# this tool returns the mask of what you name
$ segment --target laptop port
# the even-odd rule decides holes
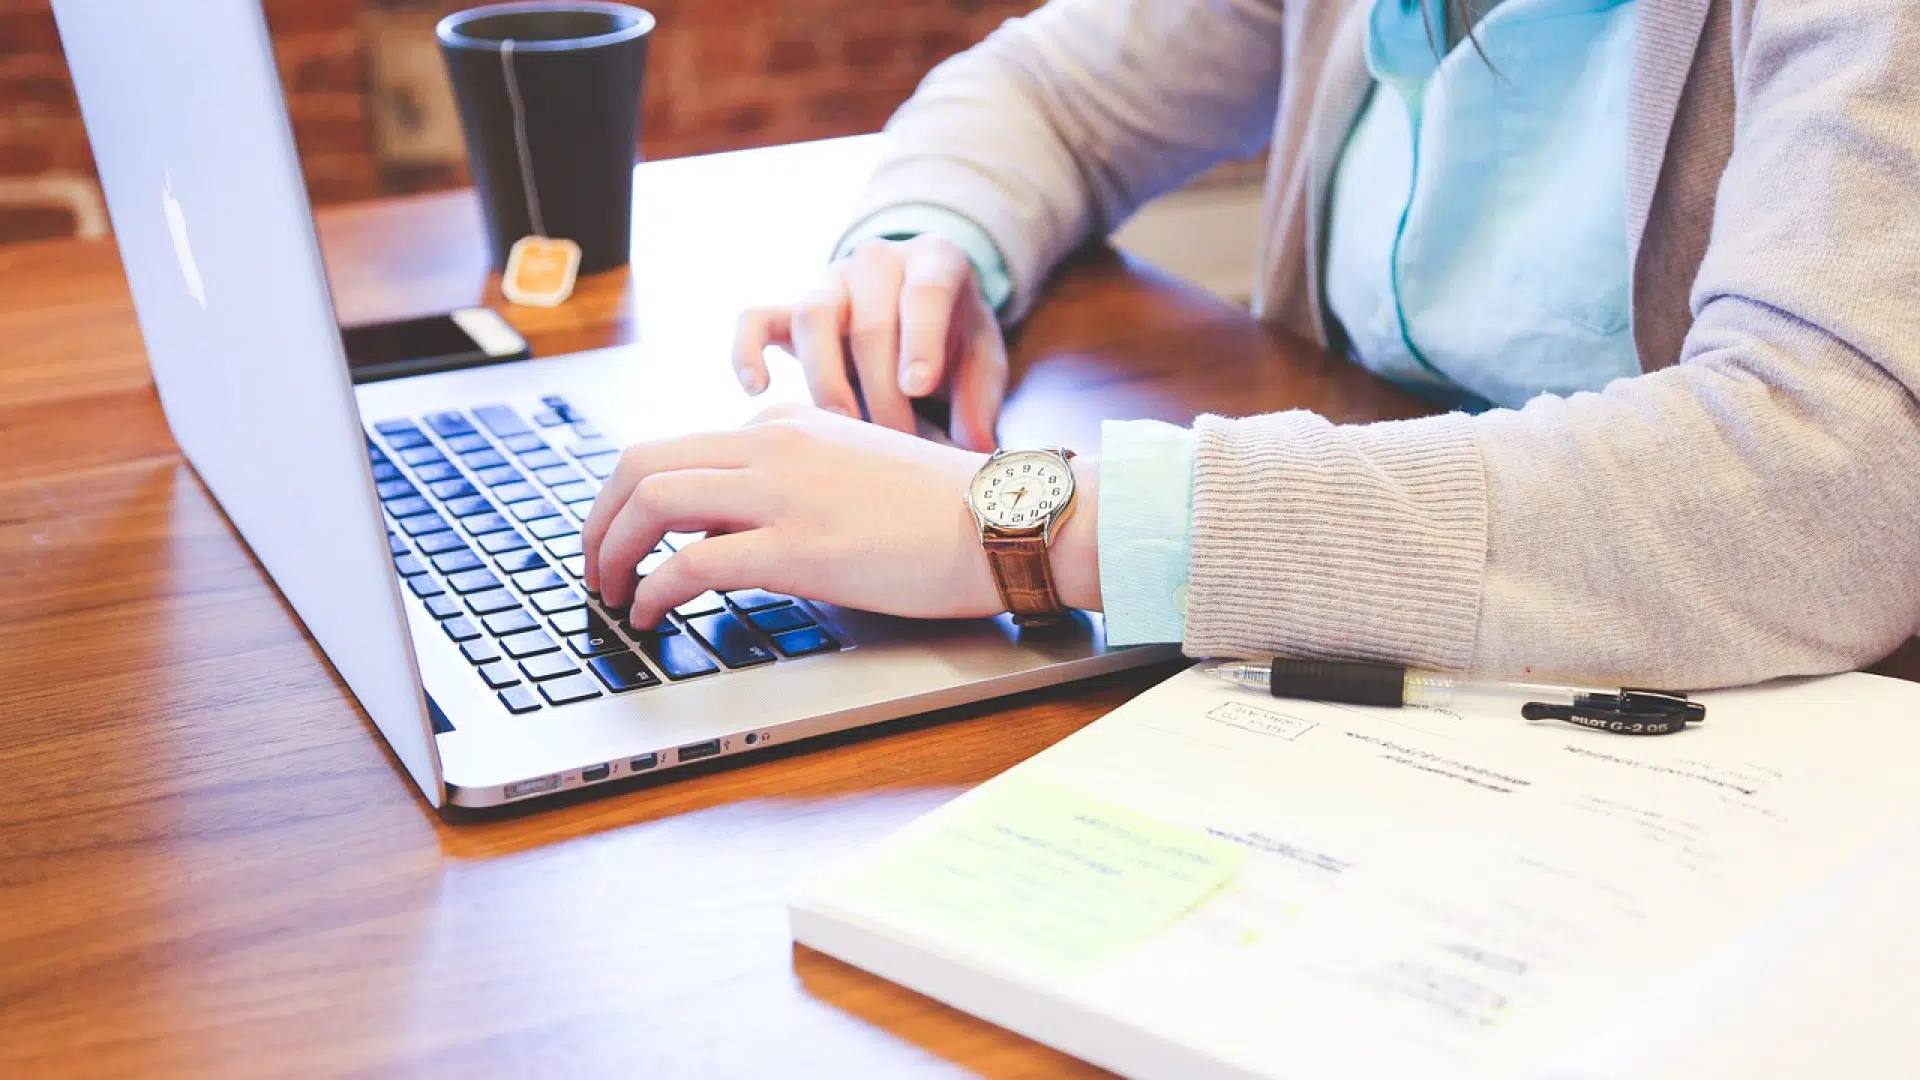
[[[611,764],[603,764],[597,766],[586,768],[581,771],[581,778],[583,783],[591,783],[606,779],[610,774]]]
[[[678,761],[683,764],[720,754],[721,744],[719,739],[713,739],[703,742],[680,747],[678,751]]]
[[[637,772],[653,769],[658,763],[658,754],[649,754],[632,759],[630,763],[630,771]]]
[[[507,784],[503,788],[504,798],[511,799],[554,790],[560,786],[561,777],[557,774]]]

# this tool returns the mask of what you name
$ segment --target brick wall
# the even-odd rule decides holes
[[[648,5],[660,21],[650,52],[642,142],[646,156],[660,158],[874,131],[935,63],[979,39],[1006,18],[1038,6],[1033,0],[657,0]],[[464,4],[442,0],[265,0],[306,176],[315,201],[329,203],[460,184],[465,176],[458,135],[430,31],[436,18]],[[89,152],[47,0],[0,0],[0,241],[104,230]]]

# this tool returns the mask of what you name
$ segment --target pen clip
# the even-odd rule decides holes
[[[1690,700],[1682,693],[1623,687],[1618,693],[1588,693],[1576,695],[1572,705],[1559,705],[1542,702],[1529,702],[1522,706],[1522,716],[1531,721],[1558,720],[1597,730],[1629,735],[1664,735],[1684,730],[1687,724],[1703,722],[1705,715],[1705,705]]]

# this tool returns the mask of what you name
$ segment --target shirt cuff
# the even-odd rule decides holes
[[[1005,261],[994,242],[981,226],[962,214],[936,205],[915,203],[898,205],[878,211],[854,225],[843,237],[835,253],[835,259],[845,256],[861,243],[873,239],[904,240],[927,234],[937,235],[951,242],[963,252],[973,266],[977,280],[990,307],[997,314],[1003,310],[1012,294],[1012,281]]]
[[[1196,440],[1192,431],[1158,421],[1105,421],[1102,430],[1097,537],[1102,599],[1108,645],[1120,646],[1184,641],[1190,555],[1190,537]]]

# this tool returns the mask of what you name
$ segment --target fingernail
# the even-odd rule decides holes
[[[757,395],[765,391],[768,386],[768,378],[756,372],[748,375],[746,381],[747,391],[752,395]]]
[[[923,359],[915,359],[906,366],[902,373],[900,383],[902,392],[911,395],[919,395],[927,393],[931,390],[931,365]]]

